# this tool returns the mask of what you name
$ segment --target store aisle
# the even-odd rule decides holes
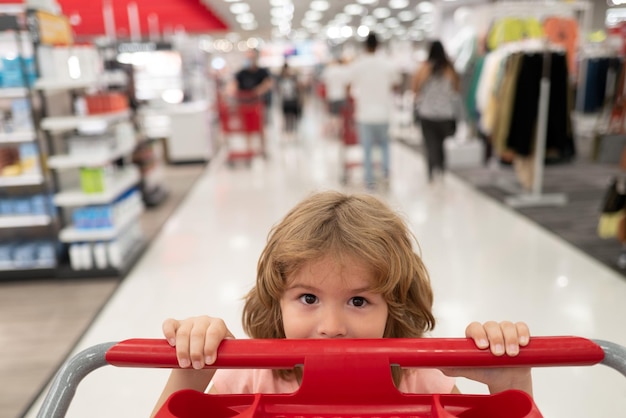
[[[383,196],[406,217],[419,241],[424,260],[430,271],[435,291],[435,313],[439,322],[433,336],[462,336],[465,327],[471,320],[506,319],[527,321],[535,335],[577,335],[608,340],[626,345],[626,338],[621,319],[626,317],[626,283],[623,278],[531,223],[525,218],[481,195],[461,180],[449,175],[433,185],[427,183],[421,156],[399,144],[392,144],[392,186]],[[135,337],[161,337],[160,325],[164,318],[206,314],[223,317],[238,337],[243,337],[240,322],[241,298],[253,283],[256,263],[270,228],[298,201],[312,191],[326,189],[362,190],[357,183],[342,189],[339,182],[339,143],[319,136],[320,123],[313,109],[302,124],[299,142],[283,142],[275,131],[270,133],[270,159],[256,160],[252,166],[228,168],[222,154],[210,167],[112,298],[80,342],[77,350],[99,343]],[[626,409],[626,381],[614,371],[603,366],[585,368],[536,369],[534,373],[536,401],[546,417],[597,417],[616,416]],[[163,370],[120,369],[109,367],[90,374],[80,386],[67,417],[130,417],[147,416],[169,372]],[[459,385],[463,392],[485,393],[483,386],[460,380]],[[37,404],[28,416],[34,416]]]

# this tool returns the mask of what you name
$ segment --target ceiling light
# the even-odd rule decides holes
[[[357,4],[350,4],[345,6],[344,10],[346,14],[353,15],[361,15],[364,9],[362,5]]]
[[[310,10],[305,13],[305,19],[311,21],[317,21],[321,20],[323,16],[321,12],[313,10]]]
[[[243,30],[251,31],[257,29],[258,27],[258,25],[256,21],[254,21],[254,22],[242,24],[241,26]]]
[[[283,6],[290,2],[290,0],[270,0],[270,4],[273,6]]]
[[[230,11],[234,14],[238,14],[245,13],[249,12],[250,8],[248,4],[243,2],[241,3],[235,3],[231,4],[230,9]]]
[[[408,6],[409,5],[409,1],[407,0],[389,0],[389,7],[393,9],[402,9]]]
[[[364,5],[371,5],[377,3],[377,0],[357,0],[358,3]]]
[[[278,18],[286,17],[286,15],[285,10],[281,7],[275,7],[270,10],[271,17],[272,16]]]
[[[367,36],[368,35],[370,31],[369,27],[365,26],[366,25],[362,25],[358,27],[357,32],[358,36],[363,37],[363,38]]]
[[[415,13],[409,10],[405,10],[398,13],[398,19],[401,21],[406,22],[414,20],[416,16]]]
[[[419,13],[429,13],[434,11],[434,4],[428,1],[423,1],[418,4],[416,8]]]
[[[401,25],[399,23],[399,22],[396,18],[392,17],[385,19],[384,23],[385,25],[386,26],[390,28],[396,28]]]
[[[353,33],[353,28],[350,26],[343,26],[340,30],[340,31],[342,37],[347,38],[351,37]]]
[[[361,19],[361,23],[366,26],[371,27],[375,26],[377,22],[377,20],[374,16],[368,15],[366,16],[365,16]]]
[[[390,10],[386,8],[382,7],[381,7],[373,10],[372,15],[379,19],[384,19],[390,16],[391,14]]]
[[[241,24],[247,24],[251,23],[255,21],[255,16],[251,13],[244,13],[236,16],[236,20]]]
[[[310,7],[312,10],[319,11],[325,11],[329,8],[329,4],[328,1],[324,0],[314,0],[310,3]]]
[[[340,13],[335,16],[334,21],[340,24],[345,24],[349,23],[352,19],[352,16],[345,13]]]

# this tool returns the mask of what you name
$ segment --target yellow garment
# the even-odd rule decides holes
[[[495,49],[501,45],[509,42],[532,38],[542,38],[544,35],[542,24],[535,18],[525,18],[527,19],[507,17],[499,19],[495,22],[488,36],[488,45],[491,50]]]
[[[520,71],[523,58],[523,54],[519,53],[511,55],[506,64],[506,71],[499,90],[497,103],[498,109],[492,137],[492,143],[494,148],[494,152],[498,155],[502,154],[506,148],[506,143],[508,136],[513,115],[513,109],[515,101],[515,95],[518,79],[519,71]]]
[[[602,213],[599,220],[597,232],[599,237],[604,239],[615,238],[618,234],[618,230],[620,222],[626,215],[626,210],[622,210],[612,213]]]

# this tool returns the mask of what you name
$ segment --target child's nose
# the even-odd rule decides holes
[[[330,338],[347,337],[347,325],[344,316],[339,309],[328,308],[322,312],[318,326],[318,332],[322,338]]]

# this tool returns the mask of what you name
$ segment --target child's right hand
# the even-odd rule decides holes
[[[205,316],[199,316],[181,320],[169,319],[165,320],[162,327],[164,335],[170,345],[176,347],[176,352],[178,361],[181,368],[187,368],[191,366],[195,369],[201,369],[206,365],[214,363],[217,353],[217,349],[223,339],[235,339],[233,335],[228,329],[222,319]]]

